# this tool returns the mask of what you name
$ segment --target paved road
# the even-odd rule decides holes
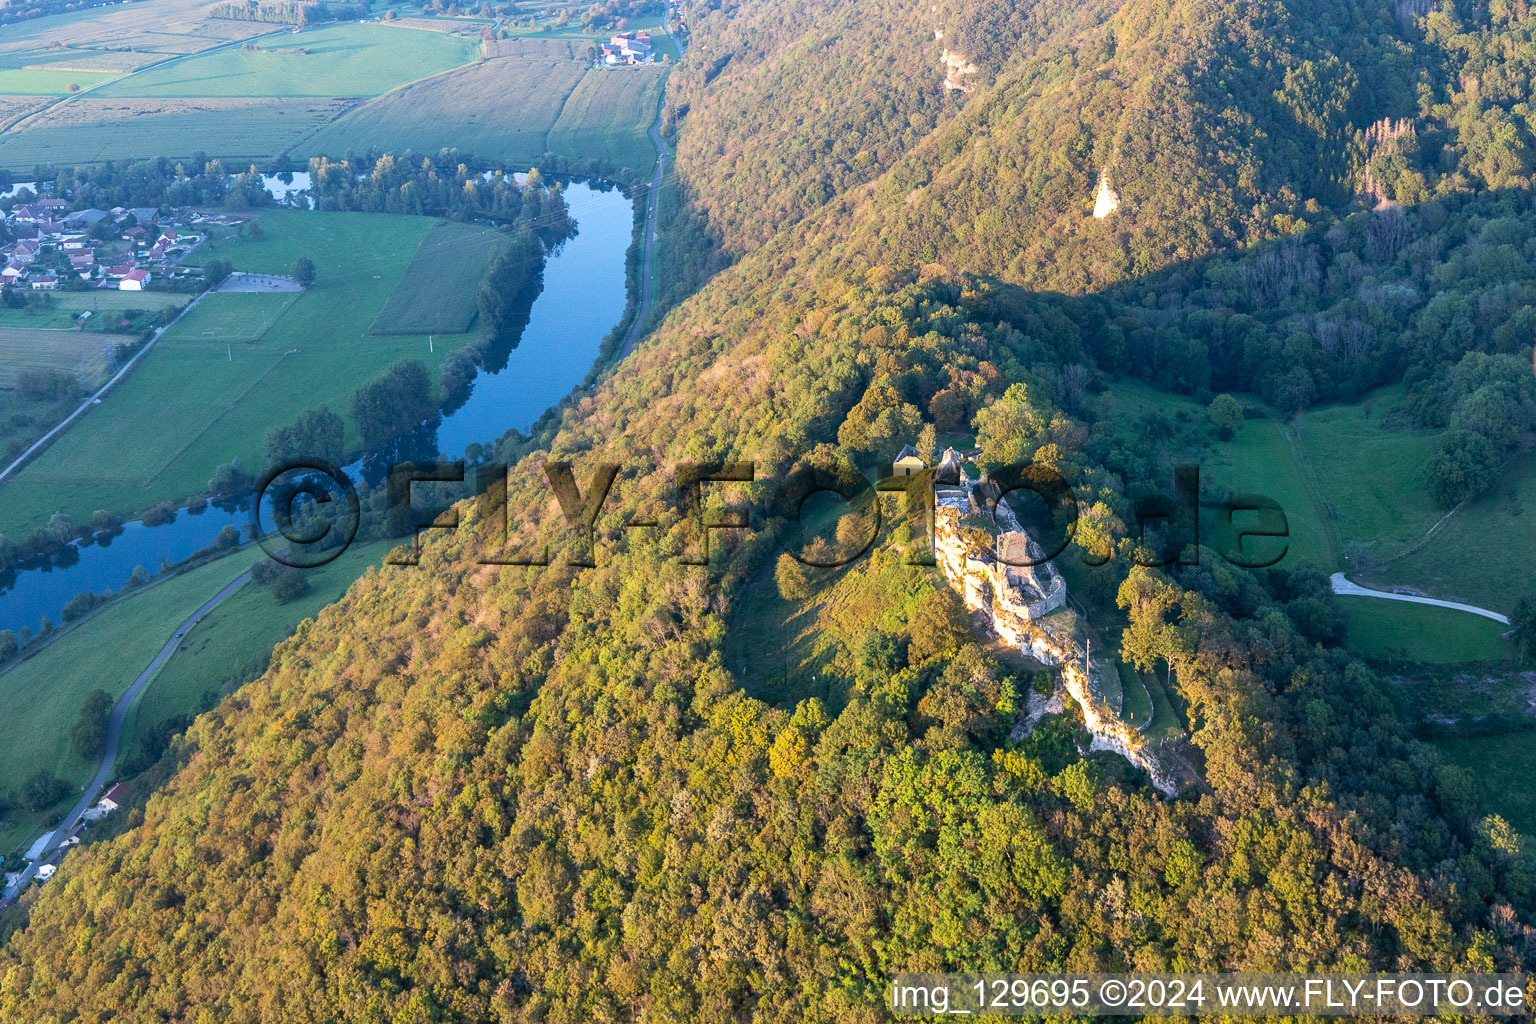
[[[1508,618],[1502,614],[1483,608],[1466,604],[1410,595],[1385,592],[1366,588],[1348,581],[1342,573],[1335,573],[1330,578],[1333,591],[1336,595],[1369,597],[1435,606],[1467,612],[1494,620],[1505,625],[1509,624]]]
[[[641,296],[639,310],[621,348],[621,358],[628,357],[635,347],[652,308],[653,259],[660,191],[666,168],[667,150],[661,135],[665,107],[664,101],[650,130],[650,136],[658,155],[657,165],[650,185],[646,220],[644,250],[640,284]],[[671,34],[666,14],[662,23],[669,37],[677,44],[681,56],[684,50],[684,43]]]
[[[196,306],[207,292],[195,296],[169,324],[157,329],[149,341],[110,379],[96,392],[85,399],[77,409],[22,453],[10,464],[0,471],[1,482],[92,406],[98,403],[102,398],[155,344],[165,332]]]
[[[122,728],[131,705],[172,655],[187,632],[249,580],[251,575],[248,570],[227,585],[184,620],[146,668],[139,675],[112,709],[102,760],[94,777],[56,831],[39,859],[30,863],[20,876],[14,890],[6,889],[6,900],[24,888],[36,873],[37,868],[57,847],[58,841],[78,823],[86,810],[95,803],[113,771],[120,746]]]

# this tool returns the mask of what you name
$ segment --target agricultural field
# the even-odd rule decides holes
[[[262,238],[232,234],[211,238],[189,259],[195,263],[223,257],[243,272],[286,274],[301,255],[312,259],[319,273],[315,287],[299,295],[215,293],[173,327],[107,397],[0,488],[0,532],[25,533],[60,509],[83,521],[97,508],[126,516],[151,505],[200,493],[218,466],[238,457],[253,469],[262,463],[262,443],[270,427],[290,423],[300,411],[324,404],[345,415],[355,388],[400,358],[419,358],[435,371],[445,357],[471,340],[471,335],[437,335],[430,350],[426,335],[377,337],[367,334],[436,221],[426,217],[274,210],[261,213]],[[349,429],[348,446],[354,450],[362,443]],[[478,279],[461,282],[472,293]],[[293,300],[278,316],[278,303]]]
[[[7,327],[0,326],[0,388],[14,389],[22,372],[35,369],[54,370],[76,375],[86,389],[98,386],[105,378],[112,348],[117,344],[134,340],[130,337],[77,330],[54,330]]]
[[[0,95],[0,129],[25,117],[50,101],[47,97],[32,96]]]
[[[294,97],[375,96],[403,84],[462,65],[478,57],[479,43],[442,33],[391,27],[386,25],[349,23],[296,33],[287,33],[251,44],[255,49],[228,47],[149,69],[102,89],[99,94],[108,97]]]
[[[271,25],[208,18],[209,0],[143,0],[110,8],[94,8],[34,19],[8,26],[0,40],[0,67],[68,62],[76,66],[104,64],[103,70],[133,70],[176,55],[195,52],[226,43],[272,32]]]
[[[178,338],[189,347],[202,342],[211,344],[218,348],[235,344],[250,345],[260,340],[290,306],[301,297],[302,293],[261,293],[217,292],[202,298],[177,327]]]
[[[547,147],[550,152],[601,160],[618,167],[645,173],[655,166],[656,152],[648,136],[649,128],[655,121],[667,72],[663,67],[589,70],[568,98],[558,119],[550,130]]]
[[[449,146],[483,159],[531,166],[549,151],[549,132],[560,117],[567,98],[589,72],[573,61],[505,59],[484,61],[395,90],[354,109],[298,146],[296,156],[338,155],[375,147],[397,151],[435,152]]]
[[[87,71],[34,67],[0,68],[0,94],[23,96],[64,96],[109,81],[118,76],[111,72]]]
[[[590,39],[567,37],[522,36],[496,40],[489,43],[487,56],[492,58],[511,57],[530,59],[576,60],[587,61],[587,50],[592,43]]]
[[[339,599],[353,582],[372,566],[383,572],[401,571],[382,564],[384,556],[397,544],[393,540],[357,544],[323,567],[303,570],[309,591],[289,603],[279,603],[267,588],[246,585],[196,625],[132,707],[124,725],[123,751],[132,750],[139,737],[162,721],[183,714],[196,714],[237,686],[259,675],[276,644],[291,635],[302,620],[317,615],[323,607]],[[264,556],[254,548],[225,558],[241,569]],[[160,629],[161,637],[168,637],[177,620]]]
[[[231,160],[268,161],[327,124],[353,105],[352,101],[334,98],[274,98],[106,99],[94,94],[54,105],[20,122],[14,130],[0,134],[0,167],[26,172],[39,163],[73,164],[159,156],[188,157],[198,151],[215,152]]]
[[[478,283],[492,259],[505,245],[504,237],[476,225],[446,222],[435,225],[419,245],[407,271],[369,331],[374,336],[469,333],[478,314],[477,291],[465,283]]]
[[[222,559],[152,585],[142,592],[103,609],[31,657],[0,672],[0,705],[7,709],[0,717],[0,779],[9,788],[43,766],[78,788],[92,777],[97,763],[77,756],[68,738],[87,694],[99,688],[118,698],[173,634],[175,627],[211,596],[250,565],[250,555]],[[7,812],[0,824],[0,852],[11,852],[43,827],[44,816],[17,809]]]

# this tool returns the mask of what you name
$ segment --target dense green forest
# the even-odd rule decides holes
[[[266,673],[196,720],[147,780],[122,836],[73,853],[41,896],[29,896],[0,955],[0,1016],[42,1020],[883,1021],[883,986],[895,970],[1529,970],[1536,962],[1536,858],[1527,839],[1489,811],[1474,776],[1442,760],[1404,724],[1399,687],[1340,649],[1341,611],[1319,571],[1240,571],[1207,551],[1197,565],[1147,566],[1133,528],[1135,500],[1169,488],[1168,434],[1218,436],[1224,418],[1110,417],[1089,397],[1126,372],[1198,396],[1247,388],[1290,410],[1398,378],[1410,384],[1412,415],[1458,442],[1448,459],[1500,458],[1531,426],[1529,273],[1536,246],[1524,185],[1528,77],[1518,70],[1536,19],[1517,4],[1447,5],[1429,15],[1373,2],[965,3],[936,14],[927,4],[764,2],[690,7],[694,39],[669,98],[685,212],[668,233],[669,266],[698,286],[634,354],[529,436],[503,438],[507,483],[462,506],[459,530],[429,537],[419,567],[372,572],[277,650]],[[1079,504],[1074,595],[1138,666],[1166,667],[1201,782],[1168,801],[1123,759],[1091,754],[1076,706],[1025,731],[1013,728],[1040,680],[966,627],[937,572],[903,564],[909,526],[896,518],[866,560],[785,586],[775,575],[787,528],[768,516],[775,482],[797,466],[871,474],[927,426],[973,437],[986,462],[1043,462],[1070,480]],[[777,599],[813,616],[840,652],[823,668],[748,690],[730,638],[763,627],[752,610]],[[588,495],[602,463],[619,467],[587,553],[548,484],[563,461]],[[696,515],[677,496],[679,464],[749,461],[755,481],[710,487]],[[942,89],[944,43],[973,47],[969,92]],[[1093,184],[1107,167],[1123,205],[1093,221]],[[715,532],[703,567],[704,523],[750,512],[751,530]],[[548,568],[482,565],[549,546]]]

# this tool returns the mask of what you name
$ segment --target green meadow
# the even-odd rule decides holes
[[[203,298],[102,401],[0,488],[0,532],[22,535],[59,510],[82,522],[99,508],[123,515],[202,492],[218,466],[239,457],[253,471],[261,465],[263,440],[271,427],[292,422],[299,412],[323,404],[348,417],[353,390],[402,357],[419,359],[435,371],[446,356],[472,339],[469,334],[436,335],[430,348],[426,334],[378,337],[368,332],[436,222],[431,218],[365,213],[321,213],[275,210],[260,214],[261,233],[213,239],[195,252],[193,262],[225,257],[241,271],[286,274],[301,255],[314,260],[318,274],[316,285],[303,294],[217,293]],[[479,280],[461,277],[458,285],[472,293]],[[348,448],[361,443],[349,424]]]
[[[92,87],[119,77],[117,73],[95,71],[34,67],[0,68],[0,95],[24,95],[63,96]]]
[[[441,222],[432,228],[420,243],[407,270],[369,331],[376,335],[462,334],[470,331],[478,314],[477,289],[464,287],[465,281],[479,282],[495,254],[505,247],[506,237],[472,224]]]
[[[250,44],[254,49],[232,46],[193,56],[144,71],[101,90],[101,97],[247,97],[374,96],[403,84],[465,64],[478,56],[478,43],[444,33],[382,25],[349,23],[296,33],[264,37]]]
[[[1336,598],[1344,613],[1349,648],[1364,656],[1381,660],[1403,660],[1435,664],[1451,664],[1502,659],[1509,655],[1511,649],[1501,634],[1509,628],[1492,619],[1458,610],[1357,596],[1343,596]]]
[[[1256,493],[1275,500],[1286,513],[1289,538],[1281,569],[1309,563],[1326,572],[1349,571],[1353,580],[1371,586],[1409,585],[1431,596],[1469,603],[1508,613],[1520,596],[1533,590],[1526,567],[1536,561],[1536,538],[1523,526],[1526,509],[1536,510],[1536,454],[1517,455],[1494,492],[1465,506],[1425,540],[1426,534],[1445,515],[1425,492],[1422,469],[1436,432],[1390,426],[1405,417],[1389,415],[1404,402],[1400,388],[1388,386],[1355,403],[1321,407],[1289,419],[1269,409],[1265,418],[1248,420],[1233,439],[1183,453],[1200,464],[1203,493]],[[1341,598],[1350,649],[1370,658],[1444,664],[1501,659],[1509,653],[1499,622],[1464,612],[1367,598]],[[1203,422],[1204,407],[1184,397],[1161,393],[1138,382],[1116,382],[1110,389],[1117,414],[1141,417],[1154,410],[1186,423]],[[1273,541],[1248,540],[1244,550],[1272,550]],[[1348,565],[1346,553],[1364,549],[1368,562]],[[1204,509],[1208,529],[1217,511]]]
[[[251,555],[244,554],[217,561],[152,585],[145,590],[105,608],[28,659],[0,672],[0,702],[7,710],[0,718],[0,776],[8,790],[39,769],[46,769],[80,788],[92,777],[98,762],[78,757],[68,737],[88,693],[100,688],[118,698],[172,636],[177,625],[250,565]],[[9,852],[24,843],[46,823],[44,815],[13,808],[0,823],[0,852]],[[68,805],[62,800],[54,813]]]

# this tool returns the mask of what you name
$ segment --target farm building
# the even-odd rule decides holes
[[[928,466],[915,448],[910,444],[903,447],[893,463],[893,476],[909,476],[920,472]]]

